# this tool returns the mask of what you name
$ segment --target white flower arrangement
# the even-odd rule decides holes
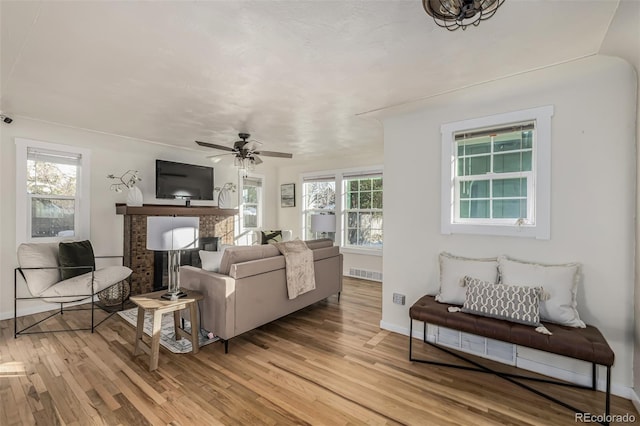
[[[110,185],[110,190],[114,191],[118,193],[122,192],[125,187],[129,189],[133,188],[137,182],[142,180],[137,170],[129,170],[119,176],[116,176],[113,174],[106,175],[108,179],[119,181]]]
[[[227,182],[221,187],[215,187],[214,190],[217,191],[227,190],[233,192],[237,191],[236,190],[236,184],[232,182]]]

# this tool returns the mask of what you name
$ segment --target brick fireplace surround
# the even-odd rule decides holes
[[[146,225],[148,216],[199,216],[199,237],[217,237],[220,244],[234,244],[234,218],[239,211],[235,209],[221,209],[217,207],[188,207],[172,205],[144,205],[140,207],[133,207],[122,204],[116,204],[116,213],[124,216],[124,264],[133,270],[130,280],[132,296],[153,291],[154,273],[154,251],[146,250]]]

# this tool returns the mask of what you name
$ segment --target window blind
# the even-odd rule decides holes
[[[27,160],[39,162],[44,162],[69,165],[80,165],[82,156],[78,154],[63,152],[46,150],[39,148],[27,147]]]
[[[535,122],[529,121],[530,122],[516,123],[498,127],[482,129],[478,130],[474,129],[473,131],[469,132],[463,132],[465,131],[455,133],[455,141],[461,141],[465,139],[470,139],[477,138],[481,137],[494,136],[498,134],[507,133],[518,131],[534,130],[535,126]]]

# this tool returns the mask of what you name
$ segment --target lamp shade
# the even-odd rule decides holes
[[[325,214],[327,215],[319,214],[311,215],[311,232],[335,232],[336,228],[336,216],[332,214]]]
[[[148,216],[147,219],[147,240],[146,245],[148,250],[163,251],[190,249],[198,248],[199,242],[198,243],[199,217]]]

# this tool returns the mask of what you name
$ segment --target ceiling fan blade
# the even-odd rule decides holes
[[[293,156],[292,154],[288,153],[277,152],[269,151],[255,151],[254,154],[258,154],[260,155],[273,157],[288,158],[292,158]]]
[[[234,149],[226,146],[220,145],[204,142],[199,141],[195,141],[198,145],[206,147],[211,148],[228,151],[234,151]]]

